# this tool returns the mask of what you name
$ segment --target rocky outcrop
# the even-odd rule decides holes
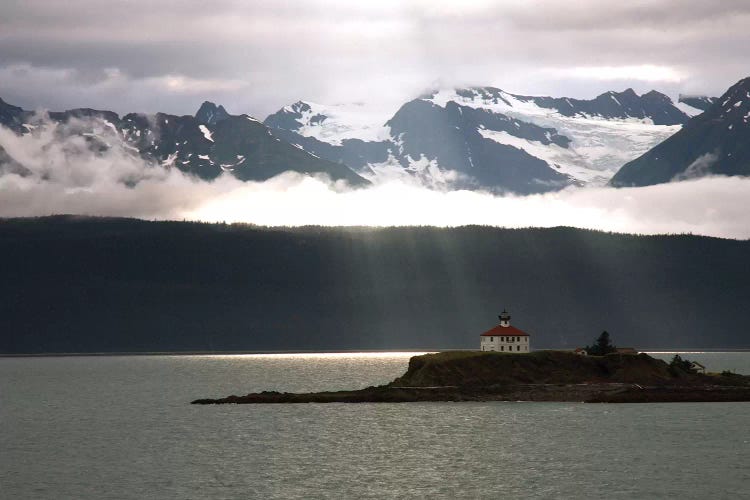
[[[309,393],[295,393],[265,392],[215,399],[197,399],[192,404],[224,404],[364,402],[473,401],[551,401],[574,402],[685,402],[750,401],[750,377],[738,375],[709,375],[688,373],[671,367],[666,363],[644,354],[615,354],[598,357],[586,357],[563,351],[543,351],[527,354],[455,351],[413,357],[405,374],[386,385],[359,390]]]

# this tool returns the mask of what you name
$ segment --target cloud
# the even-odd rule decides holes
[[[718,151],[714,153],[705,153],[697,158],[686,168],[684,172],[678,174],[671,180],[675,181],[679,181],[699,178],[708,175],[710,172],[710,168],[718,161],[719,157]]]
[[[747,74],[750,8],[747,1],[649,0],[614,3],[597,0],[559,1],[480,0],[475,2],[374,0],[355,2],[340,0],[279,1],[185,0],[110,2],[105,10],[95,0],[75,0],[68,2],[9,2],[0,19],[0,94],[6,100],[33,109],[40,106],[50,109],[93,106],[119,111],[194,113],[198,91],[234,110],[261,117],[301,98],[321,102],[364,101],[404,102],[435,81],[491,85],[522,93],[582,97],[632,86],[639,92],[656,89],[675,95],[680,92],[718,94]],[[9,71],[26,67],[25,77],[8,78]],[[607,78],[597,78],[597,68],[606,68]]]
[[[497,196],[485,193],[466,191],[437,191],[399,181],[355,191],[337,191],[321,180],[293,177],[283,177],[258,184],[245,185],[202,203],[197,209],[184,213],[187,218],[210,221],[247,222],[264,225],[370,225],[374,226],[415,225],[456,226],[474,224],[507,227],[542,227],[569,226],[618,232],[649,234],[689,233],[740,239],[750,238],[750,217],[746,209],[746,201],[750,195],[750,179],[719,177],[640,188],[571,188],[555,193],[527,196]]]
[[[100,215],[163,219],[241,222],[265,225],[420,225],[453,226],[475,224],[509,227],[529,227],[570,226],[620,232],[651,234],[670,233],[690,233],[731,238],[750,239],[750,214],[747,210],[747,201],[750,197],[750,179],[734,177],[713,177],[640,188],[569,188],[559,192],[528,196],[502,196],[470,191],[443,191],[426,188],[415,181],[395,180],[366,189],[348,190],[322,179],[288,173],[261,183],[244,183],[226,174],[211,182],[201,181],[174,169],[148,164],[132,153],[115,132],[100,120],[74,121],[65,126],[56,126],[41,120],[32,134],[19,136],[0,127],[0,148],[30,170],[24,175],[0,171],[0,217],[36,216],[54,214]]]
[[[200,204],[242,186],[235,178],[223,177],[212,183],[203,182],[176,170],[148,164],[132,152],[111,128],[101,120],[72,120],[64,125],[55,125],[44,120],[38,121],[33,133],[19,136],[0,126],[0,150],[25,167],[26,171],[21,173],[5,172],[0,164],[0,217],[36,216],[63,213],[158,218],[179,218],[181,213],[196,209]]]
[[[622,81],[633,80],[647,82],[679,82],[685,79],[685,76],[673,68],[666,66],[645,65],[625,66],[583,66],[567,68],[556,73],[571,77],[593,80],[615,81],[619,80]]]

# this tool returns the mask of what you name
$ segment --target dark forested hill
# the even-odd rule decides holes
[[[746,313],[750,289],[750,242],[690,236],[628,236],[566,228],[513,230],[483,227],[358,229],[336,228],[271,229],[194,223],[54,217],[0,221],[0,353],[190,350],[287,350],[476,348],[479,333],[495,325],[497,312],[507,307],[513,315],[513,324],[532,333],[533,347],[569,347],[588,343],[606,328],[617,344],[646,348],[750,347]]]

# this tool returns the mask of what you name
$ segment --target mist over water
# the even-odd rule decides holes
[[[414,180],[391,180],[361,189],[352,189],[324,178],[303,176],[289,172],[263,182],[241,182],[227,173],[212,181],[203,181],[170,167],[145,163],[105,122],[73,120],[62,127],[41,120],[33,132],[19,137],[8,129],[0,128],[0,146],[24,168],[0,167],[0,218],[68,214],[245,223],[274,226],[327,225],[354,225],[377,226],[408,225],[458,226],[471,224],[508,227],[541,227],[564,226],[643,234],[684,233],[743,239],[750,237],[750,211],[746,208],[750,193],[750,179],[735,177],[712,177],[639,188],[612,189],[604,187],[570,188],[557,192],[528,196],[496,195],[478,191],[442,190],[427,187]],[[93,129],[108,147],[94,149],[78,132],[82,129]]]

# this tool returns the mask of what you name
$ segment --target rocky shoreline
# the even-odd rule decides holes
[[[191,404],[268,404],[291,403],[456,402],[467,401],[524,401],[622,403],[673,402],[723,402],[750,401],[750,377],[734,374],[712,375],[685,373],[675,370],[665,363],[645,355],[610,355],[598,357],[583,357],[560,351],[544,351],[528,354],[451,352],[413,357],[405,374],[387,385],[347,391],[328,391],[309,393],[285,393],[270,391],[213,399],[209,398],[197,399]]]

